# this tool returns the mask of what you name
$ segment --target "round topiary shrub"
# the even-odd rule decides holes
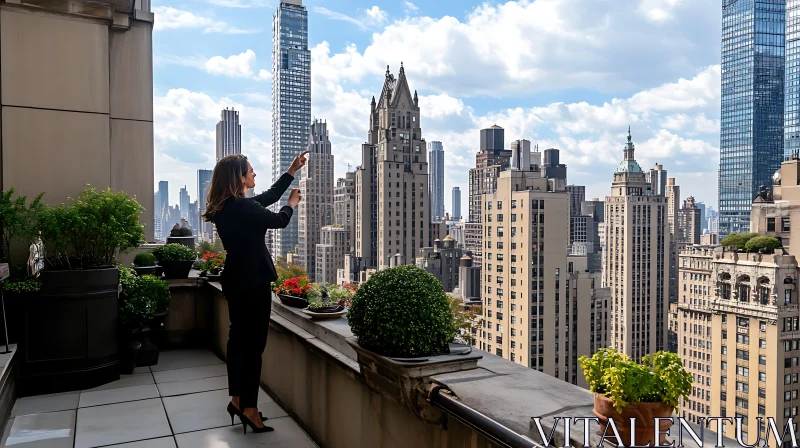
[[[136,255],[133,261],[134,266],[139,267],[145,267],[154,266],[156,263],[156,259],[154,255],[148,251],[144,253],[140,253]]]
[[[415,357],[430,356],[442,354],[455,335],[453,315],[440,282],[431,274],[416,266],[401,266],[378,271],[360,287],[352,300],[348,315],[348,319],[353,333],[358,339],[359,345],[365,349],[389,357]]]
[[[758,252],[762,249],[764,249],[766,253],[771,253],[777,248],[781,247],[781,242],[777,238],[768,236],[757,236],[747,241],[743,249],[747,252],[753,253]]]
[[[732,233],[724,238],[719,245],[726,247],[736,246],[739,250],[745,250],[746,245],[748,241],[759,235],[755,233]]]

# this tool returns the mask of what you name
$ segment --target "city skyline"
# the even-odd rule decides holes
[[[358,153],[368,127],[359,111],[367,109],[371,93],[379,89],[386,63],[396,72],[401,61],[415,69],[426,135],[430,141],[441,141],[447,149],[445,191],[468,189],[468,171],[478,147],[473,133],[496,123],[506,129],[507,140],[527,139],[541,148],[560,148],[562,162],[571,167],[569,182],[587,186],[587,197],[603,197],[613,168],[614,150],[631,124],[637,136],[640,162],[648,169],[657,162],[670,167],[671,176],[700,202],[716,207],[716,168],[719,150],[720,32],[719,6],[682,3],[676,6],[634,8],[635,22],[629,24],[629,6],[591,5],[626,30],[624,40],[601,30],[588,30],[599,39],[597,54],[590,58],[600,71],[613,74],[619,81],[607,83],[608,75],[597,75],[606,85],[566,75],[554,81],[549,67],[538,83],[517,79],[504,63],[469,54],[453,65],[457,78],[448,78],[431,70],[430,62],[420,61],[410,42],[399,54],[381,50],[394,39],[410,39],[385,32],[385,26],[416,27],[425,34],[439,29],[448,34],[460,32],[442,18],[450,15],[461,27],[480,29],[479,19],[468,17],[471,13],[515,25],[538,12],[541,6],[503,3],[488,11],[478,7],[480,2],[442,2],[417,5],[419,10],[406,12],[402,5],[385,5],[385,19],[369,23],[364,18],[371,5],[347,2],[327,7],[364,23],[364,27],[347,25],[315,6],[309,6],[309,47],[312,57],[312,117],[327,118],[336,159],[335,178],[360,164]],[[258,175],[256,191],[267,189],[271,182],[271,32],[269,25],[276,4],[247,8],[230,8],[208,4],[187,9],[196,16],[227,23],[228,30],[204,33],[206,28],[174,20],[175,12],[189,7],[166,1],[155,8],[159,18],[155,48],[156,178],[196,191],[196,169],[213,169],[213,152],[207,135],[226,106],[241,111],[243,153],[248,155]],[[660,43],[659,38],[688,27],[684,22],[699,26],[689,31],[680,52],[680,66],[666,68],[651,55],[667,60],[677,51]],[[555,4],[553,13],[579,28],[583,20],[563,4]],[[522,44],[530,46],[542,39],[564,39],[545,29],[540,37],[523,35]],[[503,42],[491,41],[499,56],[511,51]],[[449,61],[454,50],[447,46],[433,50]],[[492,80],[490,97],[485,87],[474,87],[477,79]],[[452,212],[451,195],[445,194],[445,211]],[[204,58],[190,64],[185,56],[199,54]],[[468,194],[462,194],[462,214],[466,215]],[[574,52],[584,51],[571,42],[564,42]],[[548,54],[545,65],[561,63]],[[170,203],[177,203],[177,189],[172,189]],[[643,61],[628,68],[626,60]],[[574,67],[575,62],[565,62],[564,68]],[[347,51],[346,41],[355,46]]]

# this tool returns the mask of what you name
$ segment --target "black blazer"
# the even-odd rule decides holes
[[[281,229],[289,225],[294,210],[289,205],[282,207],[277,214],[265,208],[278,201],[289,187],[295,178],[291,175],[285,172],[270,189],[252,198],[229,198],[214,218],[217,231],[226,252],[225,266],[221,278],[224,289],[233,288],[243,290],[267,287],[277,279],[277,273],[271,256],[265,244],[265,237],[267,229]]]

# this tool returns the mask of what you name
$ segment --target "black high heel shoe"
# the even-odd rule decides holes
[[[231,417],[232,422],[231,425],[235,424],[234,423],[234,416],[236,416],[241,415],[241,414],[237,408],[231,403],[230,402],[227,408],[227,411]],[[260,411],[259,414],[260,418],[261,416],[261,421],[263,422],[268,420],[268,418],[263,416],[263,415]]]
[[[274,431],[274,428],[268,426],[256,427],[254,423],[246,416],[243,413],[238,415],[242,423],[245,435],[247,432],[247,426],[251,426],[251,431],[255,433],[262,433]]]

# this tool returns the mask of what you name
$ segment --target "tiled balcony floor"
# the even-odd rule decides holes
[[[226,408],[228,401],[226,365],[208,350],[180,350],[161,352],[157,366],[137,368],[132,375],[123,375],[120,380],[91,390],[22,398],[17,400],[3,435],[2,446],[21,448],[84,448],[103,447],[136,448],[245,448],[256,447],[279,448],[316,448],[315,444],[295,422],[262,390],[259,396],[258,409],[269,419],[265,424],[274,428],[273,432],[259,434],[245,433],[237,416],[232,427]]]

